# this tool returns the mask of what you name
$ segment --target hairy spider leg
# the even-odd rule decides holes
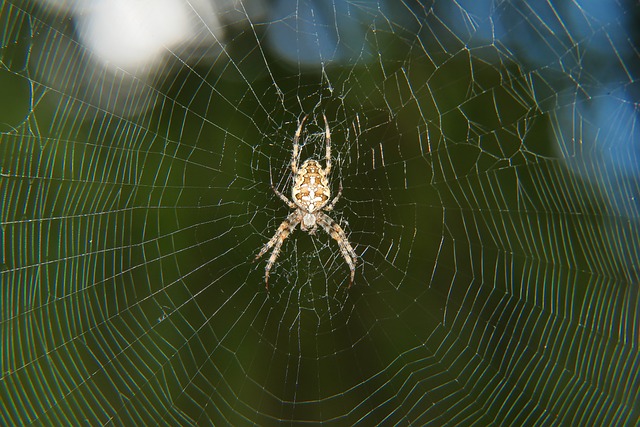
[[[297,206],[291,201],[282,193],[276,189],[276,187],[272,185],[272,189],[276,195],[292,209],[297,209]]]
[[[321,226],[338,244],[341,252],[350,269],[350,281],[348,287],[349,289],[353,283],[355,275],[355,265],[357,260],[357,256],[350,244],[343,230],[338,223],[337,223],[330,217],[322,212],[318,212],[318,222]]]
[[[277,189],[273,183],[273,179],[272,174],[270,168],[270,179],[271,187],[275,194],[292,209],[296,209],[297,207],[293,202],[289,200],[286,196],[279,191]]]
[[[282,245],[284,241],[295,229],[302,219],[297,210],[290,214],[280,225],[273,237],[266,243],[254,259],[254,261],[258,259],[267,252],[270,248],[274,248],[265,267],[265,286],[268,291],[269,287],[268,282],[271,267],[275,262],[279,254]]]
[[[323,115],[325,126],[326,153],[326,166],[324,172],[328,179],[332,165],[331,162],[331,137],[329,125],[325,114],[323,112]]]
[[[341,196],[343,188],[342,186],[342,182],[340,182],[339,189],[337,194],[329,204],[325,205],[326,206],[322,209],[326,211],[331,211]]]
[[[291,167],[294,177],[298,172],[298,166],[300,154],[299,145],[299,140],[304,123],[308,115],[305,115],[302,119],[298,127],[294,136],[293,143],[293,151],[292,156]]]

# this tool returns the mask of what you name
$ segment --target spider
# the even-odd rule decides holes
[[[326,117],[323,113],[325,128],[326,152],[326,165],[323,170],[319,162],[313,159],[308,159],[299,167],[300,148],[299,140],[303,126],[307,116],[302,119],[294,135],[291,168],[294,178],[292,189],[292,201],[276,189],[272,183],[272,188],[276,195],[294,211],[283,221],[271,239],[265,244],[257,255],[254,261],[258,259],[273,247],[272,252],[265,268],[265,284],[268,291],[270,270],[278,256],[284,241],[295,229],[298,224],[303,231],[307,231],[311,235],[315,234],[318,225],[328,233],[338,244],[340,251],[350,269],[350,276],[349,289],[354,281],[355,267],[357,256],[340,225],[323,212],[332,210],[342,194],[342,183],[336,196],[329,202],[331,194],[328,178],[331,168],[331,138],[329,125]]]

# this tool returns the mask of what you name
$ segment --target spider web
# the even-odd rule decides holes
[[[152,54],[146,44],[122,62],[104,60],[103,38],[87,37],[97,28],[80,2],[0,2],[1,329],[0,424],[89,425],[266,425],[323,422],[335,424],[506,425],[635,425],[639,423],[640,143],[638,121],[638,6],[635,2],[343,1],[164,1],[157,7],[177,8],[164,28],[185,28],[188,40],[166,36],[149,62],[130,62]],[[264,290],[264,258],[251,262],[290,211],[270,186],[290,195],[292,136],[306,113],[301,160],[324,157],[323,113],[331,125],[333,166],[329,182],[334,195],[342,182],[343,196],[329,215],[342,226],[359,257],[354,286],[348,290],[349,270],[334,240],[321,231],[312,236],[298,229],[286,240],[271,273],[269,293]],[[135,43],[125,38],[119,54]]]

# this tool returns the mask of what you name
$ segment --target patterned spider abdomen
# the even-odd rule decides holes
[[[302,210],[306,213],[313,213],[321,209],[327,204],[330,197],[330,191],[327,178],[324,171],[320,166],[318,162],[314,160],[306,160],[299,170],[292,189],[292,195],[294,203]]]

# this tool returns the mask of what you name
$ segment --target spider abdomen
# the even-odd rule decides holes
[[[296,175],[292,189],[292,196],[295,203],[299,208],[308,213],[313,213],[323,208],[328,202],[331,194],[325,172],[316,160],[306,160],[303,164]]]

